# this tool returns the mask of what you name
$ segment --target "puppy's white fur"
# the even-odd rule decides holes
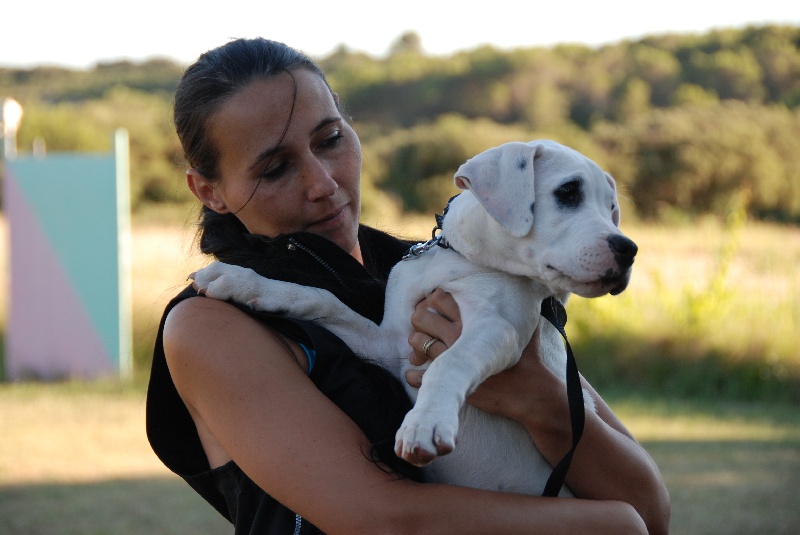
[[[515,365],[541,319],[540,302],[551,295],[565,303],[571,292],[588,298],[622,291],[627,284],[636,246],[618,231],[619,213],[614,180],[593,162],[574,150],[548,140],[526,143],[509,143],[481,153],[461,166],[455,176],[456,184],[465,191],[451,202],[441,233],[453,248],[434,247],[418,257],[397,264],[388,281],[384,320],[379,326],[358,315],[326,291],[262,278],[250,270],[215,262],[195,275],[195,284],[210,297],[235,300],[260,310],[284,312],[291,317],[314,319],[332,331],[361,357],[376,360],[401,379],[408,367],[410,317],[416,303],[437,287],[451,293],[459,306],[463,328],[459,339],[428,366],[421,389],[408,389],[416,401],[396,435],[396,453],[410,462],[436,457],[425,469],[430,480],[458,485],[540,495],[551,469],[520,424],[499,416],[486,414],[465,403],[465,397],[490,375]],[[549,369],[564,380],[566,363],[565,347],[557,331],[546,320],[541,327],[542,356]],[[594,401],[586,398],[591,411]],[[571,495],[565,487],[561,495]]]

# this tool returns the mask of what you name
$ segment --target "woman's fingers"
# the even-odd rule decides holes
[[[440,289],[437,289],[417,304],[410,319],[413,329],[408,341],[413,351],[409,355],[409,361],[414,366],[419,366],[439,356],[453,344],[461,334],[460,312],[457,303],[450,294]],[[411,387],[419,387],[424,372],[420,370],[411,370],[406,375],[406,379]]]
[[[422,301],[428,307],[432,308],[445,318],[453,322],[460,321],[460,311],[457,303],[451,294],[439,288],[437,288]]]
[[[424,364],[424,363],[437,357],[449,347],[446,343],[437,337],[428,335],[427,333],[413,332],[409,339],[409,343],[413,350],[412,354],[409,355],[409,359],[412,365],[417,366]]]
[[[409,357],[412,365],[419,365],[429,360],[437,357],[456,341],[461,332],[460,313],[456,302],[448,292],[438,289],[418,303],[412,315],[411,320],[413,330],[409,338],[409,343],[413,350],[413,354]]]
[[[407,382],[411,387],[417,388],[421,387],[424,370],[411,369],[405,372],[405,378]]]

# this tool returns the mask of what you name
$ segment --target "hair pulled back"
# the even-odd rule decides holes
[[[186,69],[176,88],[173,109],[173,120],[187,163],[209,181],[220,179],[218,166],[219,154],[209,134],[209,122],[225,101],[254,81],[270,77],[299,68],[307,69],[319,75],[327,85],[324,74],[313,60],[301,52],[282,43],[261,38],[236,39],[201,55],[196,62]],[[245,239],[246,229],[233,213],[219,214],[203,205],[199,225],[200,249],[221,259],[229,252],[246,244]]]

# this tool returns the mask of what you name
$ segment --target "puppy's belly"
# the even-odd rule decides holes
[[[541,495],[552,468],[534,446],[527,432],[522,425],[505,417],[484,413],[466,404],[462,410],[456,449],[449,454],[438,458],[424,469],[426,477],[430,482],[450,484],[481,489],[533,495]],[[559,495],[563,496],[573,496],[565,487]]]

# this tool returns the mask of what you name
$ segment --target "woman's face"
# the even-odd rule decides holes
[[[357,240],[360,203],[361,148],[356,133],[340,115],[334,97],[321,77],[305,69],[296,70],[253,82],[228,99],[212,117],[210,123],[210,136],[218,152],[220,180],[209,182],[195,171],[189,171],[189,186],[205,204],[219,213],[233,212],[251,233],[271,237],[292,232],[307,231],[324,236],[355,256],[360,257]]]

